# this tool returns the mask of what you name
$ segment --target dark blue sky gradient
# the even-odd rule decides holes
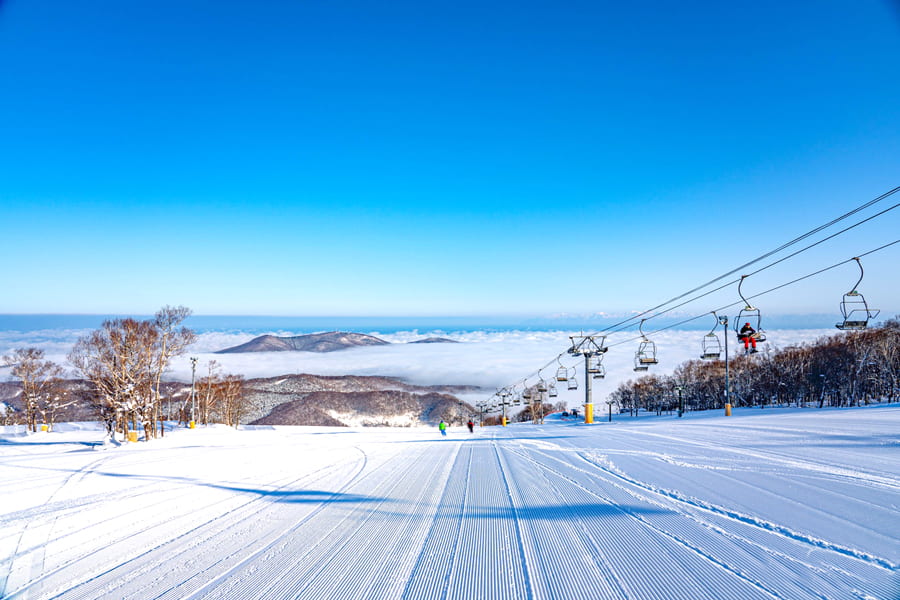
[[[0,241],[13,291],[0,301],[0,312],[151,312],[163,304],[187,304],[202,314],[528,314],[640,310],[718,275],[892,188],[900,183],[899,20],[890,2],[625,3],[601,2],[78,2],[7,0],[0,10],[0,196],[3,207]],[[759,285],[762,289],[895,240],[899,218],[892,214],[792,263],[794,269]],[[852,270],[780,298],[783,309],[824,313],[853,280]],[[899,309],[895,247],[866,261],[872,289]]]

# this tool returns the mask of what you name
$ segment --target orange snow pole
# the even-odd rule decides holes
[[[593,415],[593,403],[584,403],[585,421],[586,424],[591,424],[594,422]]]
[[[726,403],[728,404],[725,404],[725,416],[731,416],[732,414],[732,406],[730,403]]]

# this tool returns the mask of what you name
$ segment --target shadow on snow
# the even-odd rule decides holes
[[[578,503],[574,504],[560,504],[519,507],[514,509],[510,507],[471,507],[464,512],[464,518],[485,519],[511,519],[541,521],[568,521],[574,518],[586,519],[618,517],[627,516],[631,514],[673,514],[672,510],[634,505],[618,505],[606,503]]]

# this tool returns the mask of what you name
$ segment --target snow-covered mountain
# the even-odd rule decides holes
[[[436,422],[441,419],[450,419],[462,414],[468,414],[475,409],[456,398],[455,393],[471,393],[479,389],[472,386],[415,386],[393,378],[369,376],[320,376],[302,374],[249,380],[245,386],[245,395],[251,408],[247,421],[256,424],[275,425],[374,426],[413,426]]]
[[[370,335],[348,332],[336,332],[332,332],[285,337],[270,335],[263,335],[243,344],[218,351],[217,353],[231,353],[287,351],[325,352],[331,352],[359,346],[377,346],[390,344],[389,342]]]
[[[377,426],[416,426],[437,423],[440,419],[460,421],[461,415],[470,415],[474,410],[471,405],[461,401],[457,395],[487,393],[475,386],[414,385],[396,378],[376,376],[325,376],[306,374],[293,374],[276,377],[248,379],[244,381],[244,407],[241,423],[274,425]],[[57,422],[99,420],[99,414],[89,386],[84,380],[67,380],[65,384],[75,402],[60,409],[56,417]],[[169,420],[176,421],[179,407],[188,406],[191,388],[188,382],[163,382],[163,393],[166,400],[163,404],[163,412]],[[15,382],[0,382],[0,416],[9,410],[20,415],[25,414],[21,395],[21,385]],[[203,394],[198,391],[197,398],[201,402]]]

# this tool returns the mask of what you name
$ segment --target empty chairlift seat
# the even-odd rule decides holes
[[[857,291],[857,289],[862,280],[864,274],[861,263],[858,257],[854,257],[860,270],[860,277],[853,289],[845,294],[843,296],[840,308],[843,320],[835,326],[841,330],[863,330],[867,328],[869,322],[877,317],[880,312],[880,309],[871,309],[869,308],[863,295]]]

